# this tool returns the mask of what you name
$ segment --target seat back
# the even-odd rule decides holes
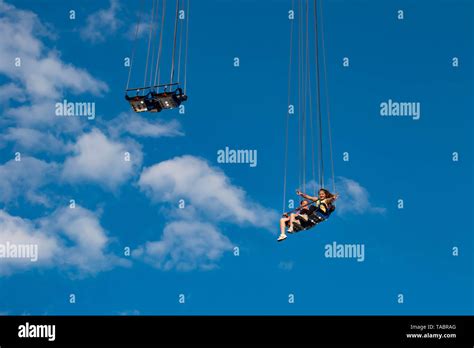
[[[147,105],[144,97],[137,97],[133,98],[127,99],[135,112],[143,112],[148,111]]]

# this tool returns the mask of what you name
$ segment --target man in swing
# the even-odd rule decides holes
[[[338,198],[338,194],[333,194],[325,189],[320,189],[318,193],[318,197],[314,197],[301,192],[298,189],[295,193],[305,199],[300,202],[300,206],[295,211],[288,216],[286,212],[280,220],[280,235],[277,241],[282,241],[286,239],[285,227],[289,225],[288,232],[293,234],[294,225],[299,224],[306,228],[311,228],[316,224],[309,220],[309,216],[313,214],[321,221],[326,220],[335,209],[333,202]],[[313,201],[314,205],[309,203]]]
[[[302,200],[299,207],[292,212],[288,213],[284,213],[280,221],[280,231],[281,233],[277,241],[282,241],[287,238],[286,231],[285,233],[286,227],[289,227],[287,232],[292,233],[293,231],[293,225],[299,216],[305,216],[307,220],[307,216],[315,209],[310,209],[310,203],[306,200]]]

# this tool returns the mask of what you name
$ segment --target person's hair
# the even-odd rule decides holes
[[[300,205],[303,205],[305,203],[303,202],[308,202],[309,204],[308,200],[305,199],[300,201]]]
[[[319,194],[322,190],[325,194],[327,199],[328,198],[334,198],[332,197],[336,196],[327,190],[323,188],[321,188],[318,192]]]

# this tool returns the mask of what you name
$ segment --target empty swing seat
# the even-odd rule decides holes
[[[183,92],[181,88],[178,88],[174,91],[170,92],[166,92],[157,93],[152,91],[147,94],[143,96],[139,96],[129,97],[127,94],[125,97],[132,107],[135,112],[159,112],[165,109],[172,109],[176,108],[180,106],[182,102],[186,101],[189,98]]]
[[[144,112],[148,111],[148,107],[146,101],[146,97],[144,96],[140,96],[130,97],[126,95],[126,98],[132,107],[133,110],[138,113],[140,112]]]
[[[180,106],[182,102],[186,101],[188,97],[184,94],[180,87],[172,93],[167,92],[157,93],[151,92],[151,103],[155,109],[156,108],[158,112],[164,109],[172,109],[176,108]]]

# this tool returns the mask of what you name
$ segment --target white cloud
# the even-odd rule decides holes
[[[50,163],[29,157],[24,157],[19,161],[11,160],[0,166],[0,201],[6,204],[11,203],[23,196],[29,201],[36,204],[47,205],[49,201],[47,195],[40,192],[43,187],[57,178],[60,169],[56,163]]]
[[[65,88],[77,93],[89,92],[97,95],[107,91],[108,87],[105,83],[97,80],[84,70],[75,67],[62,61],[58,53],[53,50],[48,50],[40,39],[42,33],[48,31],[33,12],[20,10],[0,0],[0,30],[2,34],[0,38],[0,49],[2,56],[0,63],[0,72],[15,81],[16,84],[20,83],[26,90],[24,94],[30,99],[37,100],[44,98],[54,99],[58,97]],[[21,66],[15,66],[15,58],[21,58]]]
[[[41,42],[34,37],[33,33],[45,33],[45,27],[41,24],[36,15],[32,12],[18,9],[2,0],[0,0],[0,26],[2,29],[2,45],[12,45],[16,46],[15,52],[20,51],[30,56],[37,56],[41,53],[42,46]],[[4,63],[7,63],[3,60]]]
[[[166,218],[175,220],[166,225],[160,240],[148,242],[136,249],[132,255],[136,258],[141,259],[157,268],[164,270],[175,269],[185,271],[196,269],[205,270],[210,270],[216,267],[223,254],[233,248],[232,243],[220,230],[218,226],[219,222],[243,224],[268,229],[272,229],[278,221],[278,214],[274,211],[263,207],[250,199],[243,189],[233,185],[228,177],[220,169],[210,166],[205,160],[188,155],[171,159],[154,165],[143,170],[138,183],[139,187],[155,202],[166,202],[174,204],[183,198],[186,202],[186,209],[166,213]]]
[[[182,198],[191,203],[186,208],[184,213],[166,214],[179,220],[166,224],[161,240],[148,242],[134,250],[133,256],[165,271],[176,269],[182,271],[214,269],[224,254],[232,249],[232,243],[218,228],[213,221],[213,217],[220,220],[268,225],[276,223],[278,216],[270,217],[273,213],[262,213],[263,208],[248,200],[243,190],[233,186],[223,172],[210,166],[204,160],[191,156],[183,156],[162,162],[144,170],[138,184],[154,201],[175,203],[178,199]],[[383,213],[386,209],[373,206],[370,202],[367,190],[354,180],[338,177],[337,187],[340,198],[337,203],[338,212],[359,214],[368,213]],[[284,271],[291,271],[294,267],[294,261],[281,261],[277,267]],[[203,216],[202,212],[207,212],[210,222],[199,221]],[[250,207],[256,216],[248,212],[245,207]],[[254,220],[261,216],[263,220],[258,222]]]
[[[120,20],[118,18],[118,12],[120,8],[118,0],[110,0],[110,6],[106,9],[102,9],[89,15],[86,20],[86,26],[82,28],[80,33],[83,40],[87,40],[93,42],[91,43],[96,43],[105,41],[107,35],[115,33],[121,24]]]
[[[232,244],[229,239],[220,232],[216,227],[209,223],[205,223],[197,221],[183,221],[170,222],[165,228],[161,240],[147,243],[134,251],[133,256],[144,260],[155,267],[166,271],[174,269],[181,271],[188,271],[196,269],[207,270],[213,269],[217,266],[217,262],[225,252],[232,249]]]
[[[8,142],[14,142],[16,145],[16,149],[20,151],[26,150],[30,153],[34,152],[35,153],[47,151],[59,154],[67,153],[72,150],[70,144],[66,144],[53,134],[47,131],[39,131],[35,129],[18,127],[20,128],[8,128],[2,139]]]
[[[98,96],[109,89],[106,84],[97,80],[84,70],[75,67],[69,64],[62,62],[56,52],[49,52],[46,56],[40,59],[32,59],[26,58],[24,64],[24,69],[27,75],[20,74],[20,78],[24,79],[27,90],[38,97],[45,98],[49,98],[60,95],[61,89],[68,89],[77,94],[88,92]]]
[[[381,214],[385,213],[386,209],[381,207],[377,207],[372,204],[369,199],[369,194],[366,188],[354,180],[343,177],[337,177],[335,183],[337,192],[332,193],[339,193],[339,197],[335,204],[336,206],[336,211],[340,214],[361,214],[370,213]],[[312,180],[306,183],[306,193],[310,195],[317,195],[319,188],[319,184]],[[332,192],[333,186],[332,180],[326,180],[326,184],[325,188]]]
[[[234,186],[226,175],[219,169],[211,166],[204,160],[196,157],[187,155],[188,156],[177,157],[154,165],[143,170],[139,180],[139,186],[145,192],[156,202],[176,202],[180,199],[184,199],[206,216],[212,219],[250,224],[259,227],[271,228],[279,216],[275,211],[267,209],[252,201],[241,188]]]
[[[3,258],[0,263],[0,275],[7,275],[24,270],[29,270],[33,268],[51,268],[56,267],[69,272],[75,276],[85,276],[108,270],[116,266],[128,266],[129,262],[107,252],[110,240],[101,226],[96,215],[87,209],[76,207],[75,209],[65,208],[58,209],[50,216],[34,221],[10,215],[5,210],[0,210],[0,243],[5,245],[7,242],[11,244],[34,244],[38,246],[38,261],[32,263],[30,259],[10,258]]]
[[[30,11],[19,9],[12,5],[0,0],[0,51],[2,55],[0,62],[0,74],[13,81],[2,85],[2,101],[15,100],[21,102],[20,106],[5,110],[2,118],[4,126],[15,126],[19,124],[21,128],[42,129],[54,130],[53,135],[73,132],[74,134],[82,130],[83,121],[73,117],[59,119],[55,114],[54,104],[62,99],[63,93],[68,92],[75,94],[88,93],[95,95],[101,95],[109,90],[107,84],[91,76],[87,71],[62,61],[60,53],[47,47],[47,39],[51,39],[54,35],[49,28],[40,21],[36,14]],[[17,58],[21,59],[21,66],[16,66]],[[57,152],[62,152],[58,149],[53,149]],[[60,146],[60,142],[55,143]]]
[[[122,134],[127,134],[139,137],[149,137],[153,138],[164,137],[170,137],[183,136],[184,134],[181,130],[181,126],[178,120],[172,120],[167,122],[157,118],[152,119],[151,121],[134,113],[122,113],[116,118],[108,123],[107,126],[110,134],[116,137]]]
[[[116,265],[128,265],[126,261],[106,252],[107,247],[110,243],[110,239],[100,224],[98,216],[94,213],[86,209],[79,207],[72,209],[68,207],[58,210],[50,216],[40,221],[41,228],[46,230],[51,234],[60,235],[73,245],[72,247],[62,246],[61,251],[62,255],[60,260],[56,260],[56,263],[62,264],[67,267],[77,268],[81,273],[94,274],[100,271],[108,270]]]
[[[23,102],[26,100],[26,96],[24,94],[22,89],[17,85],[13,83],[10,83],[0,86],[0,103],[4,103],[10,101],[8,100],[13,100]]]
[[[339,195],[339,198],[336,202],[337,212],[341,214],[361,214],[370,213],[381,214],[385,213],[386,208],[374,206],[369,199],[369,194],[366,188],[365,188],[359,183],[354,180],[342,177],[339,177],[336,184]]]
[[[114,189],[121,184],[133,176],[141,165],[142,159],[142,153],[139,145],[132,141],[120,142],[108,139],[103,133],[96,129],[89,133],[82,135],[74,146],[74,155],[65,160],[62,176],[66,182],[94,182],[110,189]],[[130,161],[125,160],[127,151],[130,155]]]
[[[3,210],[0,210],[0,244],[5,245],[6,243],[21,244],[33,244],[38,246],[38,261],[33,263],[30,259],[22,258],[7,258],[1,259],[0,266],[0,275],[10,274],[16,271],[33,267],[52,266],[54,256],[60,252],[60,247],[58,241],[52,236],[37,230],[37,228],[33,222],[17,217],[12,216]]]
[[[137,11],[133,17],[134,20],[130,22],[127,30],[126,31],[124,36],[129,40],[134,40],[140,38],[147,37],[149,34],[151,18],[151,14],[145,12],[141,12],[141,13]],[[137,33],[137,24],[138,18],[140,21]],[[156,21],[155,24],[156,26]]]
[[[50,126],[54,126],[53,122],[57,121],[59,118],[54,114],[55,110],[55,101],[49,99],[30,104],[24,104],[15,108],[6,110],[5,114],[13,120],[16,125],[20,125],[22,127],[32,127],[36,129],[45,128],[50,128]],[[72,126],[77,127],[77,120],[74,118],[67,118],[74,123]]]
[[[16,127],[23,128],[28,128],[55,135],[60,134],[71,136],[82,132],[85,127],[84,118],[78,117],[58,117],[55,113],[56,108],[55,107],[56,101],[54,100],[45,99],[31,104],[26,104],[10,109],[6,110],[5,114],[7,115],[9,121],[14,123]],[[57,152],[61,152],[63,149],[50,149]]]

